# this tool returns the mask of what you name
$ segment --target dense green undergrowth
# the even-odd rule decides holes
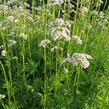
[[[30,13],[26,8],[27,4],[19,4],[19,6],[16,6],[17,2],[15,2],[14,6],[10,8],[10,3],[6,4],[5,3],[0,5],[0,109],[109,109],[109,70],[109,14],[108,10],[104,12],[99,12],[95,9],[91,10],[90,6],[92,6],[91,3],[83,2],[80,8],[76,10],[75,20],[71,21],[69,20],[71,8],[67,10],[65,5],[46,4],[46,5],[39,6],[37,16],[35,13],[35,7]]]

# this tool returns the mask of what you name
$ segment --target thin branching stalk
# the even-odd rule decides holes
[[[11,97],[10,92],[11,94],[10,89],[10,88],[7,76],[5,70],[4,66],[0,60],[0,63],[3,73],[6,85],[8,95],[8,99],[10,108],[11,108]]]
[[[47,62],[46,57],[46,48],[44,48],[44,95],[43,100],[44,98],[43,103],[43,109],[46,109],[47,97],[47,80],[46,67],[46,60]]]

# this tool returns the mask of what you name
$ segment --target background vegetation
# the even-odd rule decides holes
[[[70,13],[73,11],[70,4],[63,3],[54,1],[45,4],[39,1],[40,7],[34,7],[34,1],[33,3],[31,11],[26,8],[30,6],[26,2],[14,1],[11,0],[0,4],[0,109],[109,109],[109,9],[102,12],[99,11],[99,7],[101,2],[93,2],[86,0],[82,0],[80,7],[77,2],[77,10],[74,12],[76,16],[70,16]],[[74,17],[74,21],[70,21],[70,17]]]

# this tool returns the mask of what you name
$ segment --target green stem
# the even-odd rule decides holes
[[[47,97],[47,81],[46,68],[46,49],[44,47],[44,105],[43,103],[44,107],[42,108],[46,109],[46,105]]]
[[[10,92],[10,88],[8,80],[6,74],[5,69],[1,61],[0,62],[0,63],[3,73],[6,84],[6,86],[8,94],[8,98],[10,109],[11,107],[11,101]]]

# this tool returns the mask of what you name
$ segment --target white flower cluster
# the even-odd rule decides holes
[[[52,22],[53,27],[51,28],[50,28],[49,32],[50,30],[50,34],[53,40],[56,41],[58,39],[63,39],[67,41],[71,40],[70,34],[70,30],[68,29],[72,26],[71,25],[69,22],[65,22],[62,18],[60,18],[56,19],[56,20]]]
[[[4,94],[0,94],[0,100],[4,99],[6,96]]]
[[[4,45],[1,45],[0,48],[0,56],[5,57],[7,54],[6,50],[4,50]]]
[[[9,6],[5,5],[0,4],[0,12],[8,10],[8,7]]]
[[[8,22],[13,22],[15,19],[15,17],[13,16],[8,16],[7,19]]]
[[[88,8],[86,7],[81,7],[80,12],[81,10],[81,13],[83,16],[89,12]]]
[[[57,18],[56,20],[52,22],[55,26],[64,26],[65,24],[64,20],[61,18]]]
[[[105,15],[103,11],[101,11],[98,16],[99,16],[100,19],[104,19],[105,17]]]
[[[71,26],[70,22],[66,21],[66,22],[61,18],[59,18],[57,19],[50,24],[52,26],[49,31],[50,33],[50,35],[54,41],[55,41],[59,39],[65,39],[63,40],[67,41],[71,40],[70,34],[70,30],[69,29]],[[40,46],[44,47],[48,45],[50,42],[50,40],[48,39],[44,39],[46,40],[42,40],[39,45]],[[56,46],[52,48],[51,51],[55,51],[54,50],[59,48],[60,50],[60,47],[56,47]],[[74,40],[78,40],[77,37],[76,39],[72,39]]]
[[[9,47],[12,46],[14,46],[17,42],[17,41],[10,39],[8,42]]]
[[[60,5],[64,3],[64,1],[62,0],[51,0],[48,2],[54,5]]]
[[[5,57],[7,53],[6,50],[2,50],[1,54],[4,58]]]
[[[70,31],[65,27],[59,28],[57,28],[54,27],[50,29],[50,34],[53,40],[56,41],[58,39],[62,39],[62,38],[68,41],[68,40],[72,39],[70,37],[70,33],[69,35]]]
[[[85,70],[88,66],[89,67],[90,64],[89,59],[91,59],[93,58],[89,55],[82,53],[74,53],[72,56],[68,55],[67,58],[64,59],[61,63],[61,65],[65,64],[67,62],[71,63],[76,66],[80,65],[82,69],[83,67]]]
[[[76,36],[72,36],[72,40],[77,41],[75,42],[81,45],[82,43],[82,41],[80,37],[75,35]]]
[[[68,21],[70,22],[66,21],[65,21],[61,18],[59,18],[57,19],[50,24],[54,27],[50,28],[49,32],[50,30],[50,35],[54,41],[58,40],[59,39],[64,39],[66,41],[70,41],[71,40],[75,41],[79,44],[81,45],[82,43],[82,39],[81,41],[80,37],[75,35],[75,36],[70,37],[70,33],[71,23],[73,22]]]
[[[46,39],[44,40],[42,40],[39,45],[40,46],[44,47],[44,49],[46,45],[47,46],[50,42],[50,40]]]
[[[58,18],[52,22],[53,26],[58,27],[66,27],[71,28],[72,21],[65,21],[61,18]]]

